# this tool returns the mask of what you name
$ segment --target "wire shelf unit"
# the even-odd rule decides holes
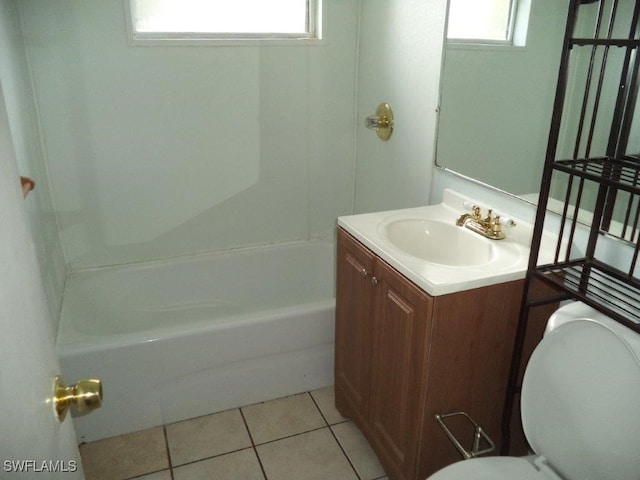
[[[536,220],[528,277],[534,277],[556,287],[570,298],[581,300],[640,333],[640,271],[637,267],[640,250],[640,106],[638,102],[640,33],[640,2],[633,0],[600,0],[596,1],[570,0],[554,107]],[[546,227],[553,232],[557,227],[558,237],[554,261],[546,266],[538,263],[542,233]],[[580,222],[588,224],[589,234],[580,236]],[[554,201],[556,217],[547,210]]]
[[[534,230],[524,295],[516,338],[503,422],[503,454],[509,449],[510,425],[515,395],[519,392],[522,354],[530,308],[566,299],[582,301],[640,334],[640,123],[640,105],[638,101],[640,58],[640,0],[570,0],[553,112]],[[552,260],[539,261],[544,231],[558,233]],[[533,292],[536,281],[551,287],[554,293],[542,298]]]

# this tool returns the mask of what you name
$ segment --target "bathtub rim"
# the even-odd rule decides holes
[[[306,313],[315,313],[335,308],[335,298],[331,298],[280,308],[247,313],[213,320],[205,320],[172,326],[134,332],[130,332],[118,334],[86,336],[85,340],[68,343],[60,343],[60,338],[56,338],[56,351],[59,356],[73,355],[143,344],[149,344],[175,338],[184,338],[197,334],[206,333],[216,330],[227,330],[242,327],[247,327],[253,324]]]

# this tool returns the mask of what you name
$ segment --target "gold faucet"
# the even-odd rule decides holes
[[[456,225],[465,227],[487,238],[494,240],[504,239],[505,235],[502,231],[500,220],[500,216],[493,214],[491,209],[488,209],[487,216],[483,218],[481,212],[481,208],[473,205],[471,214],[467,213],[461,215],[456,221]]]

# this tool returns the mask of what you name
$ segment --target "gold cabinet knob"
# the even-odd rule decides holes
[[[77,411],[82,413],[94,410],[101,407],[102,403],[103,393],[101,381],[97,379],[85,379],[78,381],[75,385],[69,386],[64,385],[62,377],[58,375],[54,381],[54,389],[53,402],[56,415],[59,421],[62,422],[66,416],[67,411],[73,406]]]

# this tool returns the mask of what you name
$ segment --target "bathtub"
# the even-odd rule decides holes
[[[74,422],[79,442],[87,442],[331,385],[333,380],[334,309],[334,244],[329,242],[298,242],[282,245],[237,250],[158,262],[85,270],[70,275],[65,286],[57,344],[62,373],[68,385],[81,378],[94,377],[102,380],[104,392],[103,407],[90,414],[75,416]]]

